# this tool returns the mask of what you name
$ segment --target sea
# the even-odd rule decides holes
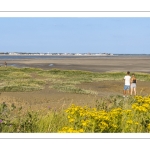
[[[26,59],[60,59],[64,58],[62,59],[69,58],[78,58],[85,57],[83,58],[87,57],[85,58],[92,57],[97,57],[95,58],[102,57],[129,57],[138,56],[136,57],[145,56],[150,57],[150,54],[115,54],[113,55],[100,55],[102,56],[98,55],[79,55],[81,56],[75,55],[0,55],[0,60],[5,60],[3,61],[12,60],[18,60],[19,58],[19,60],[23,59],[21,60]]]

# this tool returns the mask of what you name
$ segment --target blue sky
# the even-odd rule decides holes
[[[77,17],[78,18],[72,17],[59,17],[61,18],[53,17],[43,17],[41,18],[37,17],[33,18],[29,17],[28,18],[20,17],[22,18],[15,17],[6,18],[8,17],[2,17],[0,20],[0,52],[28,52],[59,53],[102,53],[125,54],[150,54],[150,18],[141,18],[137,17],[133,18],[127,17],[128,18],[118,17],[92,17],[94,18],[87,17],[83,18]]]

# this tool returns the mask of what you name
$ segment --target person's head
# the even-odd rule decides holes
[[[127,75],[130,75],[130,73],[131,72],[127,71]]]
[[[135,75],[136,74],[132,73],[132,77],[135,77]]]

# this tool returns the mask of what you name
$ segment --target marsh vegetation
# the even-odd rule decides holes
[[[49,90],[54,90],[58,92],[63,93],[67,96],[68,93],[76,94],[73,96],[81,97],[84,95],[91,97],[96,97],[96,98],[91,106],[81,105],[83,106],[75,105],[72,103],[70,103],[67,108],[57,109],[53,109],[49,108],[45,109],[32,110],[30,106],[25,108],[26,110],[23,109],[24,105],[23,101],[20,98],[20,105],[16,105],[13,103],[8,103],[8,101],[1,98],[0,101],[0,132],[19,132],[23,133],[25,132],[29,133],[38,132],[51,132],[49,133],[56,132],[149,132],[150,125],[149,121],[149,99],[148,92],[144,96],[141,89],[138,97],[129,97],[128,99],[124,99],[121,94],[116,94],[103,97],[99,97],[100,93],[96,88],[91,88],[91,86],[104,82],[107,84],[113,83],[120,82],[125,74],[125,72],[116,72],[98,73],[86,71],[68,70],[61,70],[57,69],[45,70],[38,68],[30,68],[0,67],[0,90],[1,94],[6,93],[13,92],[11,93],[20,92],[27,94],[34,91],[42,91],[45,87]],[[150,75],[145,73],[135,73],[138,81],[150,83]],[[84,88],[87,83],[89,88]],[[95,126],[90,123],[95,121]],[[111,121],[112,117],[117,120]],[[32,103],[32,98],[31,98],[29,103]],[[122,124],[122,119],[124,119],[124,124]],[[115,118],[115,114],[119,116]],[[103,119],[99,117],[103,115]],[[136,130],[133,129],[136,125]],[[86,101],[84,99],[80,101]],[[33,92],[32,97],[34,97]],[[139,118],[138,120],[135,118]]]

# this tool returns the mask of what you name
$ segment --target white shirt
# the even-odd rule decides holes
[[[127,74],[124,78],[125,82],[125,85],[130,85],[130,81],[131,77],[128,75]]]

